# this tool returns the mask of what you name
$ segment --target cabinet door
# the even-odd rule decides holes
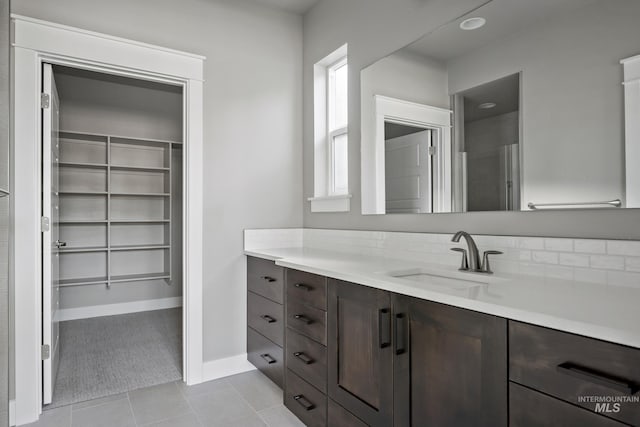
[[[507,425],[507,324],[505,319],[405,296],[393,295],[394,317],[394,426],[430,426],[445,427],[474,426],[497,427]]]
[[[336,280],[330,280],[328,297],[328,385],[330,397],[349,411],[371,426],[392,426],[393,396],[393,355],[391,343],[391,300],[388,292]]]

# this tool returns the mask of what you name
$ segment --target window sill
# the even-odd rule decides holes
[[[311,213],[332,212],[350,212],[350,200],[353,196],[349,194],[344,195],[312,197],[307,200],[311,202]]]

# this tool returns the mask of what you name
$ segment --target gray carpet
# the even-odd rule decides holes
[[[121,393],[137,389],[182,379],[182,310],[178,308],[123,315],[60,322],[60,364],[52,402],[47,409]]]

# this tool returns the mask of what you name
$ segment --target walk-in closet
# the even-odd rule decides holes
[[[45,64],[44,76],[43,115],[51,114],[51,154],[43,143],[43,215],[55,230],[51,238],[51,309],[43,307],[43,317],[52,316],[52,395],[50,408],[182,379],[182,323],[183,103],[182,87],[62,66]],[[47,66],[52,76],[47,94]]]

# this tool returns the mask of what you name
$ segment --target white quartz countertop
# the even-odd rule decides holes
[[[545,278],[532,276],[499,274],[489,276],[458,272],[454,267],[431,264],[297,247],[293,248],[244,250],[246,255],[273,260],[278,265],[410,296],[524,322],[629,346],[640,348],[640,289]],[[444,286],[438,278],[421,282],[389,276],[389,272],[422,268],[461,278],[471,278],[489,282],[466,289],[462,286],[458,289]]]

